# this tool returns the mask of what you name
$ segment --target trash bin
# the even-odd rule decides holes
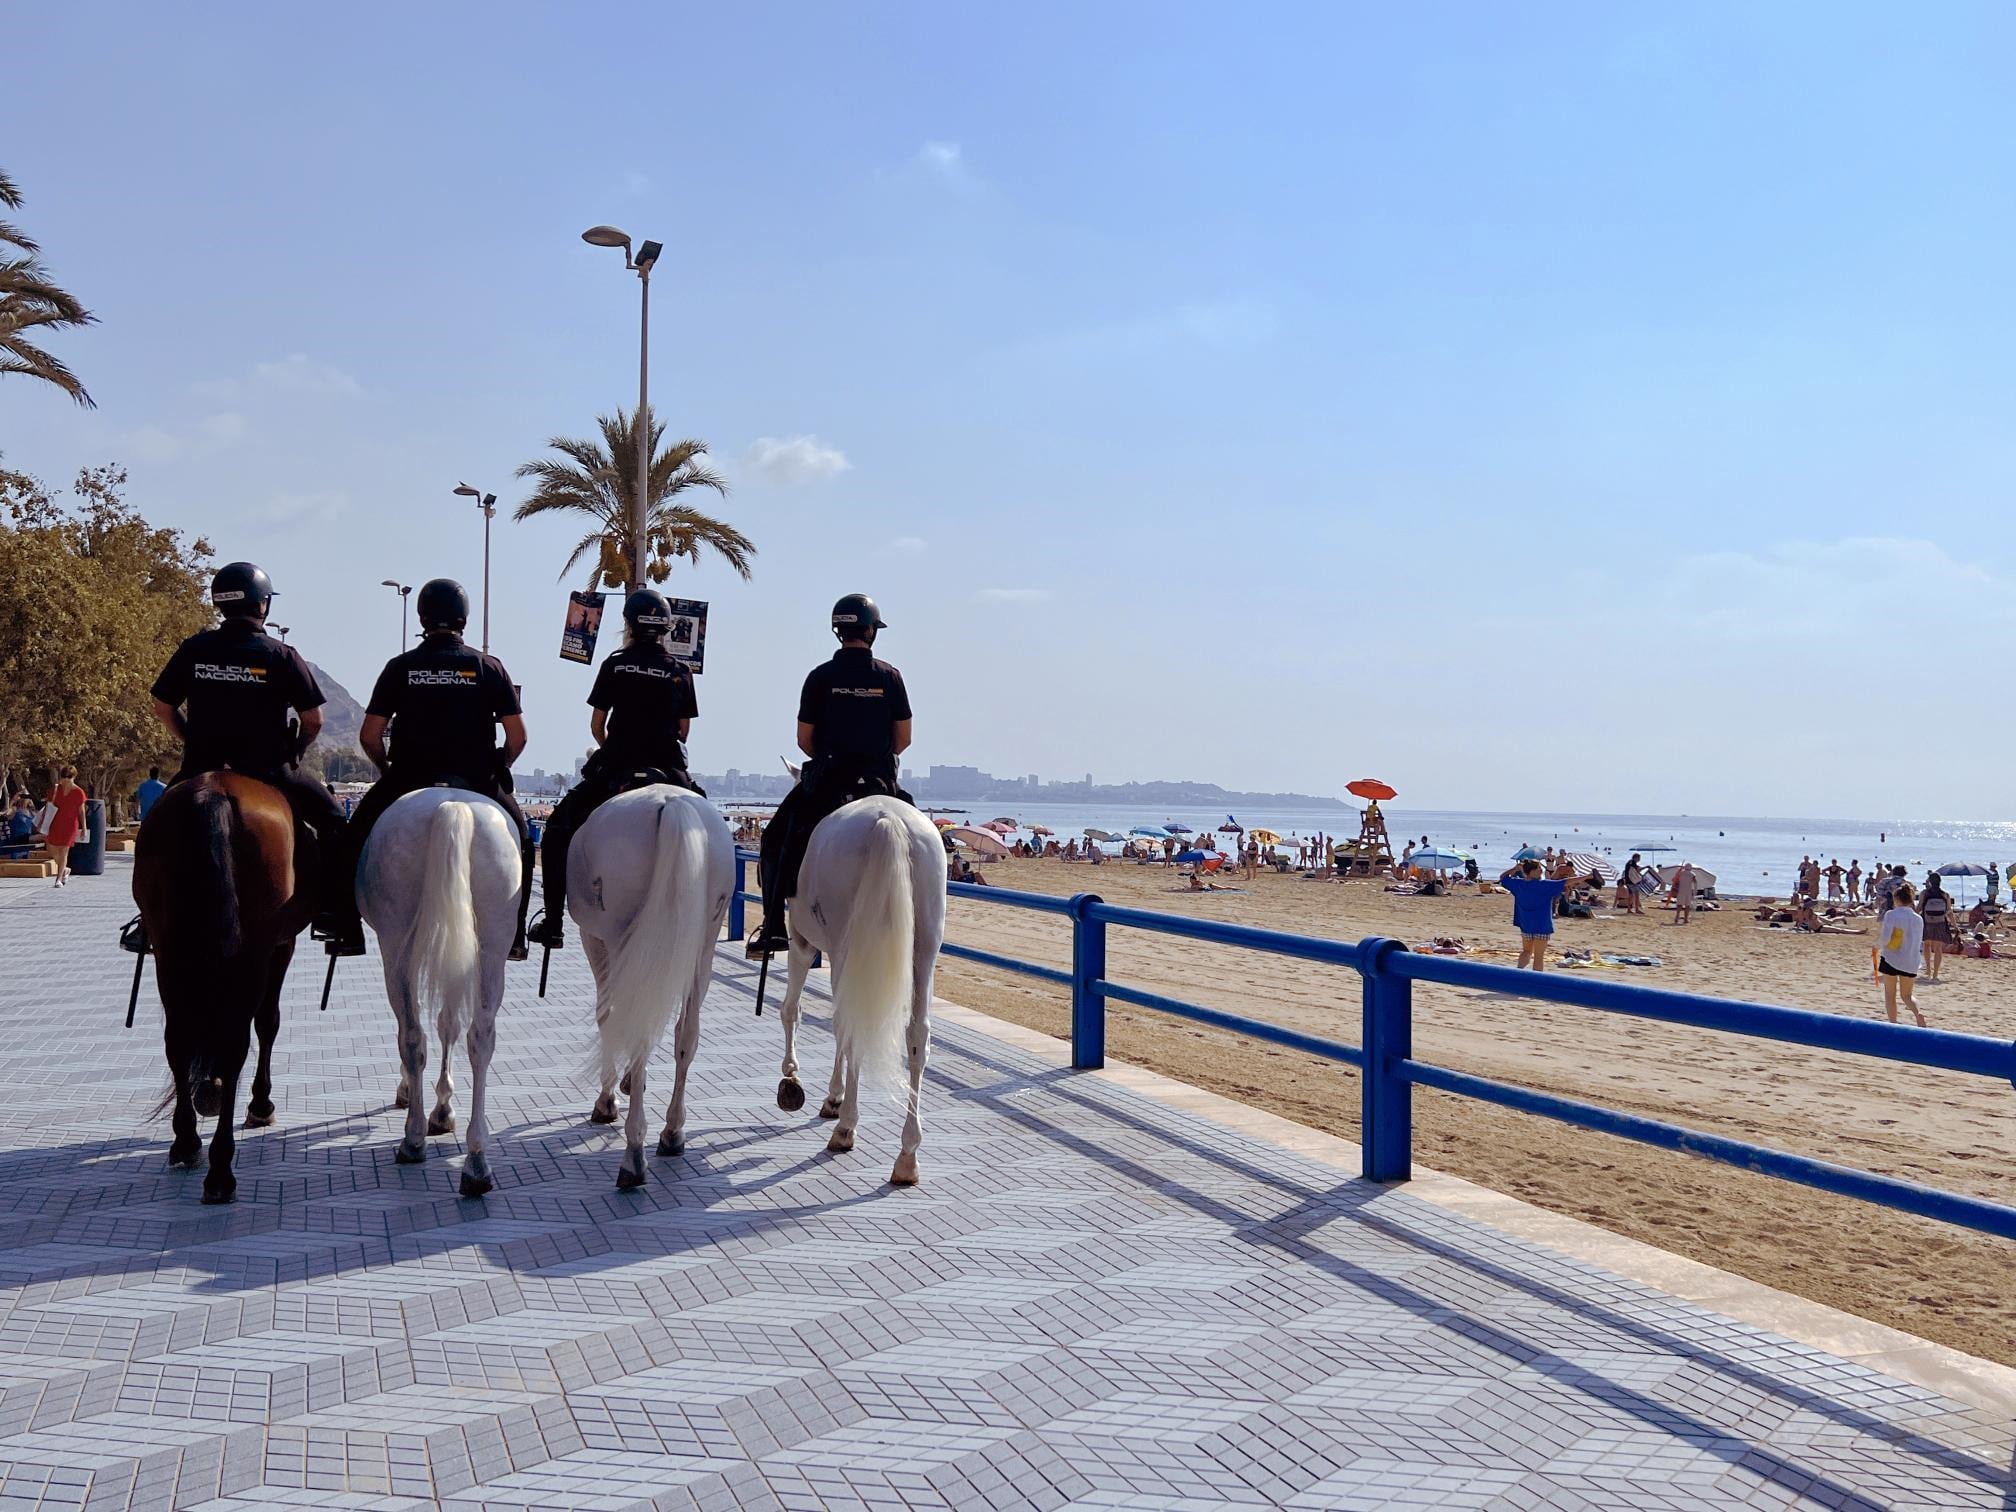
[[[69,870],[76,875],[94,876],[102,875],[104,867],[106,832],[106,806],[103,800],[90,799],[86,801],[83,829],[69,856]]]

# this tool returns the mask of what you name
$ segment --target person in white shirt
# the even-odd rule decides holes
[[[1913,996],[1914,983],[1922,964],[1924,921],[1914,908],[1915,893],[1910,883],[1899,880],[1895,886],[1890,907],[1882,915],[1877,929],[1878,950],[1877,971],[1883,985],[1886,1013],[1890,1022],[1897,1023],[1899,996],[1919,1027],[1925,1027],[1927,1022],[1916,1006]]]

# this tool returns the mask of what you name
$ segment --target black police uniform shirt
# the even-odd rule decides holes
[[[858,762],[893,766],[894,725],[913,716],[901,673],[894,666],[874,658],[866,647],[842,647],[829,661],[814,669],[804,681],[797,719],[814,727],[815,756],[848,764]]]
[[[498,762],[493,731],[498,720],[521,712],[517,696],[501,662],[456,638],[430,637],[414,649],[389,660],[375,683],[366,712],[390,720],[388,754],[396,770],[459,776],[479,782],[494,775]]]
[[[587,701],[590,706],[608,714],[605,748],[613,759],[660,766],[679,763],[678,722],[698,716],[697,701],[691,672],[654,638],[616,651],[603,660]]]
[[[310,667],[301,654],[244,619],[229,619],[220,626],[191,636],[178,647],[151,689],[153,697],[172,706],[186,706],[186,765],[192,770],[226,764],[253,769],[285,764],[294,757],[287,713],[315,708],[327,702]]]

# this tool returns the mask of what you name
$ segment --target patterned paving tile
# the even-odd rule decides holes
[[[0,1512],[29,1508],[702,1508],[1471,1508],[1503,1512],[1790,1507],[2010,1508],[2016,1423],[1716,1315],[1094,1081],[1055,1070],[974,1032],[940,1029],[932,1053],[921,1188],[886,1187],[895,1120],[871,1108],[856,1153],[828,1156],[818,1120],[774,1108],[775,1022],[751,1016],[752,968],[723,952],[692,1078],[688,1150],[633,1193],[613,1188],[617,1134],[584,1121],[593,995],[578,951],[557,956],[545,1001],[513,970],[491,1090],[497,1191],[481,1202],[456,1195],[461,1136],[432,1139],[427,1164],[396,1166],[391,1037],[375,966],[344,965],[326,1015],[309,970],[289,982],[275,1064],[280,1124],[241,1138],[237,1206],[203,1209],[194,1177],[164,1169],[157,1006],[143,1001],[144,1034],[118,1027],[130,960],[111,947],[127,877],[116,857],[109,874],[61,891],[0,882],[0,1061],[12,1094],[0,1113]],[[814,1081],[829,1050],[826,1004],[815,982],[803,1032]],[[71,1067],[95,1068],[94,1106],[77,1107]]]

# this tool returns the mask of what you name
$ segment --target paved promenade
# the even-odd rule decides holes
[[[149,1117],[165,1083],[150,965],[137,1029],[121,1029],[130,963],[112,936],[130,910],[125,856],[102,878],[0,890],[0,1508],[664,1508],[1401,1506],[1458,1509],[2016,1508],[2009,1420],[1704,1310],[1092,1077],[1074,1076],[974,1029],[939,1026],[928,1083],[923,1186],[887,1188],[897,1119],[871,1113],[854,1154],[826,1156],[823,1123],[775,1109],[776,1017],[752,1017],[753,971],[724,954],[705,1013],[685,1157],[652,1160],[646,1189],[616,1192],[617,1133],[585,1123],[592,997],[578,949],[555,958],[550,997],[536,1000],[536,966],[513,968],[491,1094],[498,1190],[485,1201],[458,1200],[459,1137],[433,1139],[425,1166],[396,1166],[392,1027],[375,959],[344,964],[329,1012],[316,1014],[320,953],[296,968],[276,1057],[278,1125],[242,1139],[236,1207],[200,1207],[200,1174],[166,1170],[167,1123]],[[830,1050],[824,1000],[809,1002],[805,1060],[814,1108]]]

